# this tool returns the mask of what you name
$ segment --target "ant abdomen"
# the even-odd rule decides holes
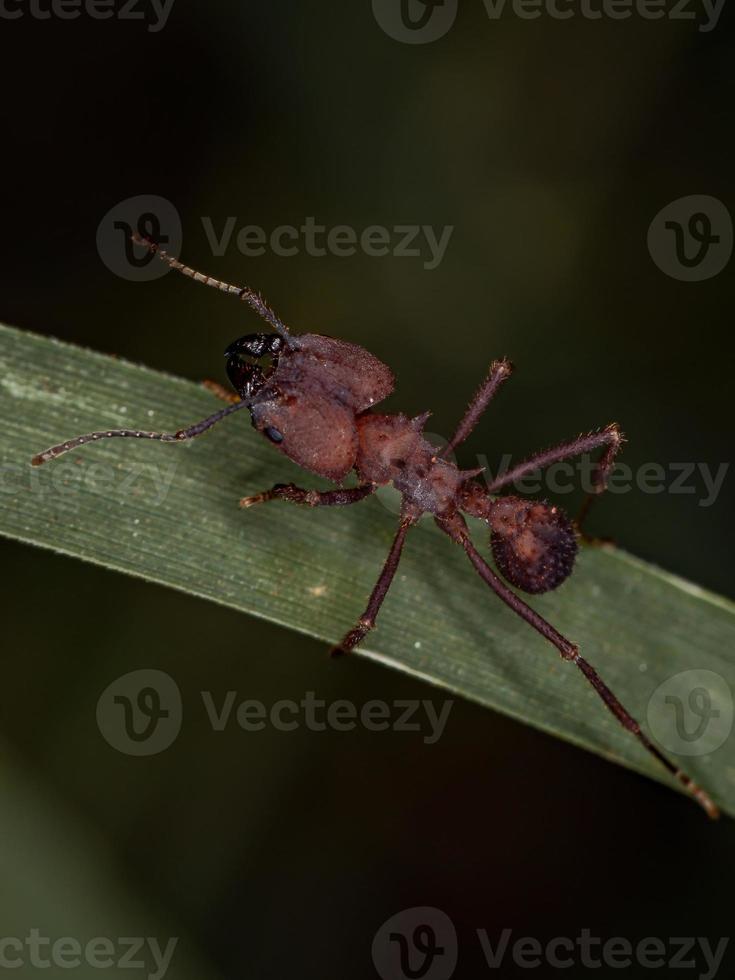
[[[556,588],[571,574],[577,551],[577,539],[573,524],[561,509],[543,502],[529,501],[517,497],[509,496],[496,499],[491,505],[488,519],[491,529],[491,547],[498,570],[511,584],[530,594],[539,594]]]

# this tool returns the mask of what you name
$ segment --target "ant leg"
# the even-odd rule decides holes
[[[239,506],[244,509],[260,503],[276,499],[282,499],[298,504],[304,504],[311,507],[322,506],[344,506],[358,502],[375,492],[377,488],[375,484],[367,484],[352,488],[348,488],[326,491],[308,490],[298,487],[293,484],[276,484],[272,489],[252,496],[242,498],[239,502]]]
[[[445,457],[467,438],[478,422],[481,416],[500,387],[510,376],[513,370],[512,363],[505,358],[491,363],[488,373],[480,387],[474,395],[466,411],[449,442],[439,454],[440,457]]]
[[[608,544],[612,543],[611,539],[590,537],[581,529],[593,502],[606,489],[609,477],[614,465],[615,458],[621,447],[624,438],[617,424],[613,423],[604,429],[602,434],[608,434],[609,442],[604,444],[604,449],[597,463],[592,475],[592,492],[587,494],[580,508],[575,522],[578,530],[585,541],[591,544]]]
[[[624,438],[617,423],[613,423],[601,431],[577,438],[533,455],[488,483],[487,489],[490,494],[538,469],[544,468],[554,463],[604,447],[604,451],[596,466],[592,477],[593,493],[598,494],[604,490],[616,455]]]
[[[407,532],[414,522],[414,518],[403,517],[395,536],[389,553],[377,582],[371,594],[366,608],[357,625],[349,632],[345,636],[339,645],[335,646],[331,651],[332,656],[348,652],[360,643],[370,630],[374,628],[376,618],[392,582],[399,563]]]
[[[578,647],[568,640],[513,592],[496,574],[475,548],[469,536],[466,523],[459,514],[447,519],[435,518],[437,525],[463,548],[473,566],[483,580],[503,602],[557,648],[564,660],[572,662],[577,666],[606,706],[624,728],[633,734],[649,753],[659,761],[687,790],[712,819],[719,817],[718,808],[709,796],[653,744],[642,730],[639,724],[628,712],[588,662],[580,656]]]
[[[592,473],[592,492],[588,494],[580,510],[576,523],[580,530],[593,500],[606,489],[609,476],[624,438],[617,423],[613,423],[599,432],[590,434],[535,454],[490,482],[487,486],[487,492],[491,494],[536,470],[541,469],[565,459],[603,448],[603,452]]]
[[[231,391],[224,386],[217,382],[206,378],[202,383],[202,386],[222,401],[233,404],[241,400],[239,394]]]

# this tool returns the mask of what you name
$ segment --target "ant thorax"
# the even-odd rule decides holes
[[[459,487],[474,473],[463,473],[451,462],[439,457],[436,448],[423,437],[422,432],[429,413],[410,419],[404,415],[382,415],[366,413],[357,418],[359,447],[355,467],[359,480],[381,485],[392,483],[403,496],[405,506],[420,514],[426,512],[439,516],[454,512],[457,508]]]

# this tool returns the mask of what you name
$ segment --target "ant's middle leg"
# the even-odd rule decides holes
[[[356,487],[325,491],[309,490],[297,487],[293,484],[276,484],[272,489],[252,496],[242,498],[239,503],[240,507],[244,509],[266,501],[280,499],[312,507],[321,506],[344,506],[356,503],[375,492],[377,488],[375,484],[367,484]]]

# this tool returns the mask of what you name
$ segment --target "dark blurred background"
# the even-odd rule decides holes
[[[628,434],[624,462],[727,464],[732,451],[732,261],[711,278],[689,282],[657,266],[647,245],[648,227],[662,208],[690,195],[709,195],[733,213],[733,16],[727,6],[710,31],[702,7],[685,7],[696,19],[658,18],[570,17],[489,17],[481,0],[464,0],[448,33],[426,44],[391,37],[398,4],[323,2],[175,2],[162,29],[142,1],[145,20],[39,19],[19,1],[20,19],[2,19],[3,243],[2,320],[194,379],[222,376],[222,348],[258,323],[235,304],[173,276],[142,284],[114,274],[100,259],[95,236],[106,212],[135,195],[162,195],[179,212],[185,261],[225,279],[257,286],[296,330],[321,330],[365,345],[395,368],[399,385],[389,407],[414,412],[431,407],[433,431],[448,432],[492,356],[511,355],[518,374],[460,454],[514,457],[616,419]],[[142,667],[168,671],[189,702],[203,689],[271,702],[306,693],[356,701],[440,696],[424,685],[355,658],[336,671],[319,644],[205,602],[3,541],[3,783],[14,801],[3,810],[0,936],[23,936],[35,926],[53,935],[181,936],[168,977],[374,978],[371,944],[380,925],[400,909],[433,905],[450,915],[459,937],[458,977],[487,974],[475,930],[535,937],[613,937],[728,936],[732,923],[729,892],[735,837],[730,819],[711,826],[689,802],[652,782],[470,704],[456,703],[444,737],[431,747],[411,733],[221,733],[192,722],[170,750],[143,760],[118,754],[99,736],[93,711],[100,692],[119,675]],[[710,507],[700,478],[694,494],[609,494],[594,512],[592,531],[614,536],[626,549],[709,588],[732,596],[732,475]],[[300,226],[310,216],[326,227],[454,226],[438,267],[425,269],[426,256],[306,254],[244,257],[232,242],[222,256],[213,256],[201,217],[215,225]],[[596,975],[648,976],[641,964]],[[507,960],[498,976],[526,974]],[[87,613],[69,616],[82,595]]]

